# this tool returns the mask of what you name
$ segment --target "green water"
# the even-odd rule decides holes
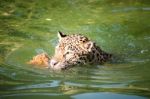
[[[150,43],[150,0],[0,0],[0,99],[24,99],[28,98],[37,99],[50,99],[48,98],[63,99],[69,98],[76,99],[117,99],[145,99],[150,98]],[[25,63],[35,55],[42,52],[46,52],[51,56],[54,52],[54,48],[57,43],[57,31],[61,31],[67,33],[67,34],[78,33],[85,35],[97,43],[104,50],[113,54],[116,58],[111,62],[103,65],[83,67],[85,66],[71,68],[72,69],[61,72],[54,72],[42,67],[28,65]]]

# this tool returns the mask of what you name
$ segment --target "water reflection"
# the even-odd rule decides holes
[[[92,98],[97,99],[101,99],[99,98],[105,99],[103,98],[108,99],[117,99],[115,98],[121,99],[119,98],[124,99],[148,99],[146,97],[142,97],[133,95],[127,95],[119,94],[109,93],[103,92],[105,93],[88,93],[71,96],[74,98],[72,99],[79,99],[83,98],[84,99],[84,98],[89,99],[94,99]]]

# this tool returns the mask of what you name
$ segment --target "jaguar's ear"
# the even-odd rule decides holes
[[[89,53],[91,51],[94,45],[94,43],[90,41],[88,43],[87,41],[84,45],[85,49],[88,49]]]
[[[66,35],[60,31],[58,31],[58,38],[60,39],[64,37],[66,37]]]

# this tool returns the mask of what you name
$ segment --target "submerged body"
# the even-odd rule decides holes
[[[46,66],[47,65],[52,69],[56,70],[60,70],[64,69],[77,65],[94,64],[102,64],[111,58],[111,54],[109,54],[101,50],[101,48],[94,43],[94,42],[90,40],[86,37],[82,35],[77,34],[69,35],[65,35],[61,32],[59,32],[58,35],[59,39],[59,43],[57,45],[55,49],[55,53],[54,56],[50,57],[52,58],[50,60],[49,57],[45,54],[44,56],[43,54],[36,56],[32,62],[37,60],[35,58],[40,59],[40,63],[42,60]],[[49,63],[45,63],[45,60],[47,62]],[[48,60],[50,61],[47,61]]]

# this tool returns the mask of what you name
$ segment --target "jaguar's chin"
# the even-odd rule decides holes
[[[53,70],[64,70],[69,66],[65,63],[67,62],[58,62],[53,59],[51,59],[49,64],[49,68]]]

